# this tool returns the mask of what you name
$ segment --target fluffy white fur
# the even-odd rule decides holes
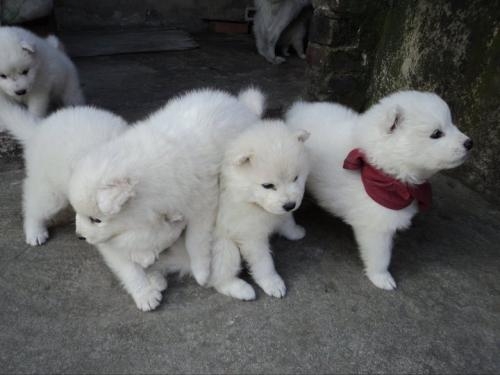
[[[305,129],[312,133],[308,146],[311,157],[311,171],[307,186],[322,207],[341,218],[353,227],[367,276],[376,287],[390,290],[397,286],[388,269],[391,257],[393,237],[397,230],[408,228],[417,210],[416,202],[401,210],[393,210],[383,207],[370,198],[365,191],[358,171],[343,170],[343,161],[351,150],[357,148],[363,150],[371,164],[399,180],[409,184],[421,184],[438,171],[455,167],[463,163],[472,144],[468,137],[459,131],[453,123],[448,106],[440,97],[432,93],[412,91],[402,91],[386,97],[362,114],[340,105],[331,103],[296,103],[286,115],[287,122],[291,127]],[[444,133],[442,137],[435,139],[430,136],[438,130]]]
[[[51,100],[55,100],[64,106],[80,105],[85,102],[80,87],[77,71],[74,65],[65,53],[58,39],[52,35],[45,40],[26,30],[18,27],[0,27],[0,49],[1,53],[0,60],[0,93],[19,103],[26,105],[29,111],[37,117],[45,117]]]
[[[79,107],[62,109],[43,120],[39,120],[26,110],[8,101],[4,98],[0,98],[0,130],[7,130],[19,141],[23,144],[26,173],[23,190],[24,228],[27,243],[34,246],[43,244],[48,238],[47,226],[57,213],[68,206],[68,185],[72,169],[76,161],[95,147],[110,140],[125,130],[126,124],[123,119],[108,112],[90,107]]]
[[[211,283],[220,293],[244,300],[255,299],[255,292],[249,284],[238,277],[241,265],[240,255],[248,264],[254,280],[268,295],[280,298],[284,296],[286,291],[285,284],[275,269],[268,240],[271,233],[276,232],[291,240],[301,239],[305,234],[305,229],[295,224],[292,213],[301,205],[308,169],[308,161],[303,145],[308,136],[307,132],[300,130],[291,131],[281,120],[267,120],[257,124],[242,134],[229,145],[222,164],[220,181],[221,188],[213,251]]]
[[[275,50],[279,39],[285,29],[297,16],[304,7],[312,3],[310,0],[255,0],[256,13],[254,20],[254,31],[258,52],[270,62],[274,64],[279,64],[284,62],[285,58],[276,55]],[[291,43],[300,34],[300,29],[292,29],[287,39],[289,41],[283,41],[285,45]],[[303,55],[303,46],[301,47],[296,43],[296,49],[298,53],[301,49]],[[291,38],[292,34],[296,37]],[[297,26],[302,24],[298,22]]]
[[[218,202],[218,177],[220,165],[226,143],[259,119],[262,113],[264,100],[262,94],[253,88],[241,93],[239,99],[221,91],[209,90],[194,91],[173,99],[147,119],[136,124],[121,136],[89,154],[78,163],[70,183],[70,201],[76,212],[77,232],[100,250],[109,266],[116,274],[141,310],[149,310],[158,306],[161,291],[167,284],[150,282],[142,267],[148,264],[147,255],[144,261],[135,262],[121,248],[124,242],[140,243],[134,233],[139,228],[149,228],[158,217],[173,215],[183,217],[187,225],[185,236],[186,247],[190,258],[192,273],[199,284],[207,284],[210,270],[210,252]],[[164,250],[181,232],[175,227],[172,235],[165,228],[161,234],[167,237],[168,241],[160,241]],[[115,242],[116,236],[127,237],[126,241]]]

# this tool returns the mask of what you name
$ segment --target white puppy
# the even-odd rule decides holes
[[[222,165],[220,181],[221,187],[213,253],[211,283],[220,293],[244,300],[255,299],[255,292],[250,285],[238,277],[241,265],[240,252],[243,259],[248,263],[252,276],[257,283],[268,295],[280,298],[285,295],[286,289],[284,282],[275,269],[269,246],[269,237],[274,231],[291,240],[301,239],[305,234],[305,229],[295,224],[292,213],[300,206],[303,196],[305,183],[308,172],[308,160],[303,145],[309,134],[301,130],[291,131],[281,120],[267,120],[255,125],[242,134],[229,145]]]
[[[255,0],[256,13],[254,20],[254,31],[258,52],[270,62],[274,64],[279,64],[284,62],[286,58],[276,56],[275,52],[276,46],[280,37],[285,29],[297,16],[304,7],[312,3],[310,0]],[[297,53],[301,49],[297,44]]]
[[[0,98],[0,130],[4,127],[18,140],[23,144],[26,173],[23,190],[24,228],[27,243],[34,246],[43,244],[48,238],[47,227],[53,217],[60,211],[68,206],[68,185],[72,169],[76,161],[95,147],[112,139],[126,129],[126,124],[123,119],[108,112],[90,107],[82,107],[62,109],[43,120],[39,120],[26,110],[8,101],[4,98]]]
[[[76,212],[77,232],[100,250],[108,264],[115,272],[141,309],[155,308],[157,304],[159,288],[149,283],[143,269],[118,247],[109,242],[118,234],[132,238],[137,228],[148,228],[151,217],[156,218],[162,215],[180,215],[186,220],[187,226],[185,235],[186,247],[190,257],[192,272],[198,283],[205,284],[209,278],[212,240],[212,233],[215,222],[218,198],[218,177],[220,165],[226,143],[260,118],[263,110],[263,96],[258,90],[250,89],[240,94],[239,99],[221,91],[209,90],[194,91],[173,99],[147,119],[138,123],[121,136],[89,154],[78,163],[70,184],[70,201]]]
[[[37,117],[45,117],[48,107],[52,99],[65,106],[80,105],[85,102],[80,87],[77,71],[74,65],[66,54],[55,36],[50,36],[45,40],[26,30],[18,27],[0,27],[0,48],[1,52],[0,59],[0,92],[15,101],[26,105],[29,111]]]
[[[388,95],[361,115],[341,105],[330,103],[296,103],[285,116],[290,127],[307,129],[312,135],[308,145],[311,157],[311,171],[307,186],[322,207],[341,218],[353,227],[367,276],[377,287],[390,290],[397,285],[388,270],[391,256],[393,236],[397,230],[408,228],[419,207],[425,209],[430,205],[431,191],[427,180],[438,171],[455,167],[463,163],[472,147],[472,141],[457,129],[453,123],[448,106],[440,97],[432,93],[412,91],[404,91]]]

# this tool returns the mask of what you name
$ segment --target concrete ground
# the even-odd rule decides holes
[[[391,292],[375,289],[364,276],[350,228],[306,200],[296,219],[309,231],[305,239],[296,243],[277,238],[272,241],[277,269],[289,287],[286,298],[279,300],[266,296],[260,289],[255,302],[239,302],[197,285],[193,280],[172,278],[160,309],[150,313],[140,313],[93,248],[76,239],[72,225],[55,228],[48,244],[34,249],[23,242],[21,206],[22,165],[18,162],[2,162],[0,166],[0,331],[0,373],[11,373],[376,373],[500,373],[500,210],[448,177],[440,176],[434,179],[435,203],[430,212],[416,217],[412,228],[397,237],[391,270],[398,283],[398,290]],[[142,117],[179,91],[199,86],[214,86],[235,91],[250,83],[257,83],[270,95],[271,107],[276,113],[302,93],[305,63],[294,58],[284,66],[271,66],[256,54],[250,37],[201,36],[196,38],[202,48],[190,51],[91,58],[77,60],[89,102],[115,111],[131,120]]]

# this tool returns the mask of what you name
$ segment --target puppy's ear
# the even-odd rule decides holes
[[[396,106],[392,111],[391,115],[389,116],[390,120],[390,126],[388,130],[388,133],[392,133],[398,128],[399,128],[403,119],[403,115],[402,108],[398,106]]]
[[[297,137],[298,141],[303,143],[310,137],[310,133],[309,132],[305,130],[300,129],[295,132],[295,136]]]
[[[128,178],[114,180],[110,183],[98,189],[96,198],[98,207],[100,211],[107,215],[112,215],[118,213],[126,202],[135,195],[135,189],[134,191],[135,184],[131,182]]]
[[[252,159],[253,155],[252,153],[244,153],[246,154],[241,154],[236,157],[234,163],[235,165],[240,166],[250,164]]]
[[[35,46],[32,44],[25,41],[21,41],[20,46],[21,44],[21,48],[31,54],[35,53]]]

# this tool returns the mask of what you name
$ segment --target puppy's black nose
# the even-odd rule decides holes
[[[79,236],[78,239],[81,240],[86,240],[86,238],[82,236]]]
[[[471,150],[473,146],[473,142],[472,139],[468,139],[464,142],[463,146],[464,144],[464,146],[467,150]]]
[[[292,210],[296,207],[296,203],[294,202],[287,202],[287,203],[283,205],[283,209],[286,211],[290,211]]]
[[[25,90],[17,90],[19,91],[15,91],[15,94],[19,96],[25,95],[27,91]]]

